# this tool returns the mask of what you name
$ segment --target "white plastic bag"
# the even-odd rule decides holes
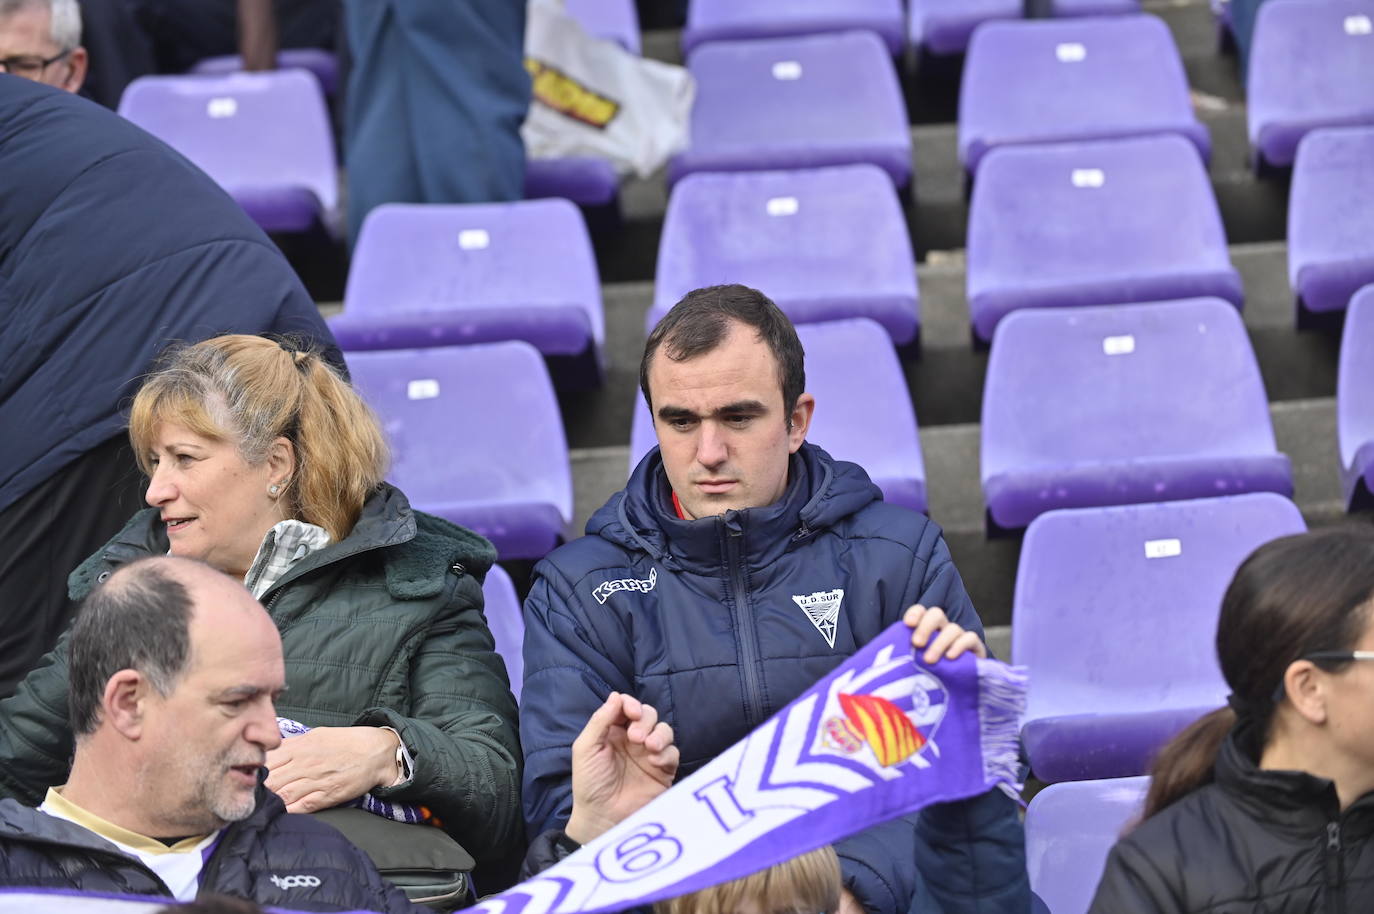
[[[687,69],[635,56],[613,41],[592,38],[563,8],[561,0],[533,0],[529,3],[525,45],[526,64],[533,81],[533,99],[521,132],[529,158],[592,156],[610,159],[620,174],[633,173],[645,178],[664,165],[670,156],[687,145],[689,115],[696,87]]]

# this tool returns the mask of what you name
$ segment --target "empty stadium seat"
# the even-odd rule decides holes
[[[1119,505],[1266,491],[1292,495],[1291,461],[1276,448],[1263,382],[1245,329],[1235,308],[1218,298],[1072,309],[1028,309],[1011,314],[998,326],[987,370],[982,407],[982,482],[991,530],[1022,528],[1040,514],[1056,508]]]
[[[1025,533],[1016,580],[1012,630],[1012,658],[1029,669],[1031,685],[1022,736],[1034,776],[1048,782],[1144,774],[1157,750],[1183,727],[1224,703],[1229,691],[1217,665],[1214,638],[1222,597],[1240,563],[1262,543],[1307,529],[1298,508],[1286,498],[1268,492],[1167,503],[1051,511],[1036,518]]]
[[[1354,291],[1374,280],[1374,126],[1316,130],[1306,135],[1299,145],[1292,173],[1287,233],[1289,277],[1300,307],[1315,312],[1344,311]]]
[[[1249,139],[1257,166],[1287,166],[1293,163],[1300,138],[1310,130],[1325,126],[1374,123],[1374,4],[1332,0],[1272,0],[1259,8],[1255,22],[1246,85]]]
[[[865,318],[797,326],[797,332],[807,356],[807,391],[815,395],[817,406],[807,440],[827,450],[834,458],[858,462],[883,491],[885,500],[923,513],[927,506],[924,464],[915,416],[902,369],[889,338],[880,326]],[[637,394],[630,448],[630,470],[657,444],[653,422],[642,396]]]
[[[538,559],[561,542],[572,511],[572,485],[568,451],[559,407],[540,353],[527,343],[515,341],[470,346],[348,353],[347,359],[354,383],[379,416],[393,452],[389,479],[406,494],[414,507],[470,528],[493,541],[502,559]]]
[[[693,53],[688,67],[698,86],[690,122],[690,146],[669,161],[669,183],[698,171],[741,171],[813,167],[868,162],[883,168],[899,188],[911,179],[911,135],[902,94],[889,50],[875,34],[860,31],[806,37],[708,43]]]
[[[1338,368],[1337,395],[1337,427],[1343,489],[1347,507],[1353,510],[1374,507],[1374,284],[1358,291],[1352,299],[1346,316]]]
[[[616,42],[628,51],[637,55],[641,53],[641,44],[638,14],[633,0],[565,0],[565,11],[580,23],[588,34]]]
[[[1207,296],[1220,296],[1239,308],[1244,298],[1240,276],[1230,260],[1224,229],[1207,171],[1188,142],[1173,134],[1116,140],[999,148],[985,159],[971,198],[967,248],[967,295],[975,335],[989,341],[999,321],[1015,310],[1028,307],[1064,307]]]
[[[913,47],[938,55],[952,55],[964,52],[975,28],[983,22],[999,19],[1020,19],[1023,13],[1024,0],[909,0],[908,39]]]
[[[1097,889],[1110,850],[1132,822],[1140,816],[1149,785],[1148,776],[1050,785],[1036,794],[1026,810],[1025,829],[1027,868],[1034,899],[1032,910],[1056,914],[1086,914]]]
[[[223,76],[152,76],[136,79],[124,90],[118,113],[171,145],[224,187],[260,226],[269,231],[300,232],[320,223],[335,233],[339,230],[338,178],[333,139],[321,85],[310,73],[295,69],[258,73],[240,73]]]
[[[319,48],[280,49],[277,58],[277,67],[283,69],[295,68],[309,71],[319,80],[321,87],[326,94],[332,96],[337,92],[339,78],[337,58],[333,53]],[[219,76],[242,72],[242,58],[237,54],[205,58],[197,62],[191,69],[191,74]]]
[[[788,37],[849,30],[868,30],[881,37],[894,57],[902,52],[905,26],[902,0],[791,0],[787,3],[778,3],[774,0],[693,0],[688,7],[686,24],[682,34],[683,55],[690,55],[697,46],[710,41]]]
[[[969,45],[960,98],[958,147],[960,159],[968,173],[976,173],[983,155],[1000,145],[1070,141],[1175,132],[1195,144],[1205,162],[1211,154],[1208,130],[1195,118],[1183,63],[1168,27],[1154,16],[1142,15],[988,23],[977,29]]]
[[[1057,17],[1079,17],[1139,13],[1141,9],[1141,0],[1032,0],[1033,5],[1040,7],[1045,15]]]
[[[703,286],[735,282],[761,289],[798,323],[868,316],[884,326],[898,346],[915,342],[919,328],[919,299],[914,255],[897,193],[881,169],[866,164],[832,168],[769,172],[705,173],[689,176],[674,188],[666,213],[656,269],[654,303],[646,317],[646,329],[651,329],[685,293]]]
[[[565,199],[548,199],[512,203],[443,205],[387,204],[369,212],[356,242],[346,288],[343,313],[329,320],[331,328],[344,350],[393,349],[517,339],[531,343],[545,355],[564,360],[554,368],[560,382],[578,386],[600,383],[604,322],[599,278],[589,236],[579,210]]]
[[[498,565],[494,565],[487,573],[483,586],[485,618],[494,638],[496,650],[504,661],[509,678],[512,692],[518,703],[523,681],[523,653],[524,625],[521,605],[509,575]]]

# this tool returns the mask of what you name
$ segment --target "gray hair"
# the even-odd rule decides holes
[[[64,52],[80,46],[82,34],[82,23],[78,0],[0,0],[0,20],[29,7],[44,7],[50,12],[50,36],[53,43]]]
[[[159,556],[140,559],[124,566],[95,588],[82,604],[71,630],[69,649],[69,719],[74,734],[79,737],[93,733],[98,728],[105,689],[111,677],[120,670],[134,669],[144,676],[159,695],[169,696],[189,663],[192,598],[182,576],[185,570],[171,571],[178,565],[192,565],[192,560]]]

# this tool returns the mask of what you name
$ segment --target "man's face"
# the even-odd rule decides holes
[[[786,489],[789,458],[804,441],[815,401],[805,393],[791,411],[784,407],[777,360],[752,327],[732,321],[726,338],[713,350],[682,362],[672,360],[660,348],[651,359],[648,375],[655,427],[665,471],[685,513],[693,519],[772,504]]]
[[[273,702],[284,688],[284,668],[279,636],[269,617],[241,585],[221,575],[200,575],[191,587],[195,610],[190,626],[190,656],[187,668],[166,698],[152,694],[145,719],[145,739],[140,741],[142,782],[155,809],[148,818],[160,824],[161,837],[204,834],[246,817],[254,811],[257,780],[267,752],[281,743]]]
[[[77,92],[83,83],[87,64],[85,48],[65,49],[52,41],[50,12],[45,5],[31,3],[21,7],[12,14],[0,18],[0,61],[6,61],[5,70],[11,74],[53,86],[71,92]]]

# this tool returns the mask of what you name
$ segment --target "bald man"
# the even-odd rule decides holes
[[[183,901],[214,892],[283,907],[323,911],[414,912],[402,892],[384,881],[366,856],[333,829],[306,816],[288,815],[281,801],[261,784],[266,754],[281,742],[273,702],[284,688],[285,676],[279,634],[265,610],[241,584],[196,561],[158,556],[124,566],[93,592],[81,609],[70,635],[70,719],[77,747],[67,784],[52,788],[36,810],[7,799],[0,803],[0,884],[173,897]]]

